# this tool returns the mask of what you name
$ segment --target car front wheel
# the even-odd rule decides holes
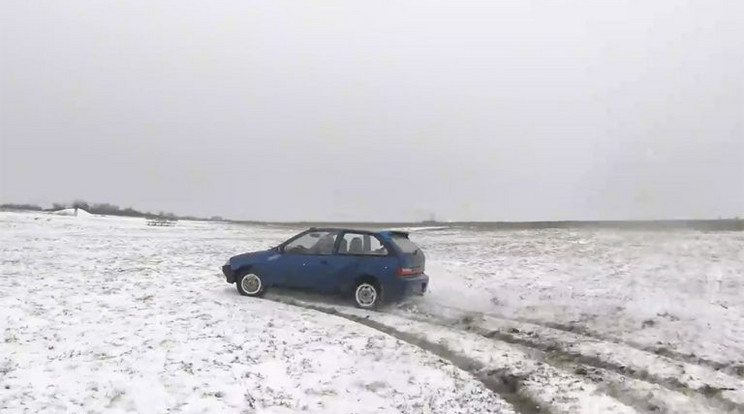
[[[236,286],[238,291],[241,295],[255,297],[261,296],[265,291],[265,287],[263,282],[260,277],[256,274],[249,272],[245,272],[240,274],[236,281]]]
[[[378,283],[369,280],[358,282],[354,290],[354,300],[357,307],[364,309],[374,309],[382,302],[382,293]]]

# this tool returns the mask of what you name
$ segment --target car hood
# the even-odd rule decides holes
[[[271,249],[267,250],[254,252],[249,252],[237,255],[230,258],[229,262],[233,268],[237,265],[242,265],[259,262],[264,260],[271,256],[278,254],[275,249]]]

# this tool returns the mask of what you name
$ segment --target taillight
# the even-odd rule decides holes
[[[396,274],[403,277],[412,276],[416,275],[420,273],[421,272],[417,270],[412,268],[398,268]]]

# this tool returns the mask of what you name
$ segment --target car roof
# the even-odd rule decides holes
[[[385,238],[389,238],[394,235],[402,235],[408,238],[408,232],[404,231],[392,230],[382,230],[364,229],[354,228],[332,227],[312,227],[308,230],[315,231],[344,232],[350,232],[368,234],[373,234],[382,236]]]

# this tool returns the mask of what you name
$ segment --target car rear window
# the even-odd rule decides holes
[[[399,234],[393,234],[391,238],[394,243],[403,253],[408,254],[414,254],[420,248],[416,244],[409,240],[407,236]]]

